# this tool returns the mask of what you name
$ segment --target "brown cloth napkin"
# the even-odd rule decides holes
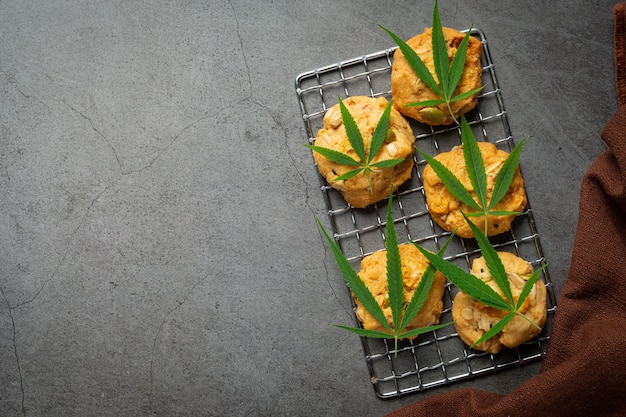
[[[469,388],[465,388],[437,395],[414,403],[388,415],[389,417],[426,416],[432,417],[447,416],[461,417],[536,416],[566,417],[581,416],[626,416],[626,52],[625,48],[626,28],[626,2],[614,7],[616,76],[620,108],[600,134],[609,149],[597,158],[584,176],[581,188],[579,214],[571,263],[564,287],[558,299],[558,307],[547,352],[539,374],[523,383],[509,394],[499,394]]]

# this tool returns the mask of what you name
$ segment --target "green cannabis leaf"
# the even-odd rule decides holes
[[[396,232],[394,226],[391,207],[392,194],[390,193],[388,204],[386,230],[386,240],[385,244],[386,252],[388,292],[390,305],[392,312],[392,323],[390,324],[380,306],[369,289],[355,271],[341,250],[328,234],[317,218],[317,222],[328,242],[340,271],[349,288],[353,294],[383,327],[387,331],[380,331],[337,325],[337,327],[345,329],[365,337],[394,339],[396,354],[398,341],[400,339],[412,337],[450,325],[451,322],[404,331],[419,312],[423,305],[433,284],[435,272],[435,268],[431,265],[427,267],[408,305],[404,308],[403,282],[401,268],[401,263]],[[441,256],[447,247],[447,243],[437,254]]]
[[[416,245],[433,266],[448,278],[459,289],[478,301],[490,307],[509,313],[489,329],[483,336],[473,343],[471,347],[478,345],[498,334],[512,319],[515,315],[519,315],[537,328],[540,327],[520,311],[523,303],[530,293],[541,272],[547,266],[544,265],[533,273],[531,277],[527,280],[516,302],[513,296],[510,283],[503,265],[496,251],[482,231],[465,217],[466,221],[473,231],[482,254],[485,259],[488,270],[504,296],[500,295],[488,285],[479,278],[463,270],[438,254],[434,254]]]
[[[453,102],[467,98],[481,91],[484,86],[455,96],[454,93],[463,74],[471,29],[467,31],[451,62],[448,58],[446,43],[444,36],[438,8],[438,2],[435,0],[432,22],[432,49],[436,80],[422,60],[412,48],[398,36],[385,27],[378,25],[388,33],[398,46],[416,75],[436,94],[442,99],[436,100],[430,100],[407,104],[411,106],[435,106],[445,103],[452,118],[458,124],[450,105]]]
[[[381,148],[387,135],[392,105],[390,100],[377,124],[370,143],[369,152],[367,152],[362,135],[352,115],[341,99],[339,97],[339,104],[344,126],[350,143],[360,160],[357,160],[348,155],[338,151],[331,149],[314,145],[304,145],[335,163],[356,167],[357,168],[348,171],[333,180],[338,181],[349,179],[360,174],[369,175],[377,169],[382,169],[394,166],[405,160],[400,158],[384,160],[372,163],[374,158]]]
[[[491,194],[491,199],[488,195],[486,171],[481,153],[474,135],[465,116],[461,116],[461,137],[465,164],[469,178],[476,195],[476,200],[472,195],[463,185],[459,179],[445,166],[435,158],[418,149],[418,150],[446,187],[457,199],[475,211],[464,215],[471,217],[484,216],[485,221],[484,232],[487,236],[488,224],[488,215],[497,216],[514,215],[519,213],[493,209],[507,193],[512,183],[519,161],[523,145],[527,138],[522,139],[509,155],[497,174]]]

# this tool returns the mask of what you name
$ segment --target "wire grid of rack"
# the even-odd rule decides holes
[[[366,362],[376,394],[382,398],[390,398],[421,391],[540,360],[545,354],[556,309],[556,298],[547,267],[539,277],[547,287],[548,321],[538,337],[514,349],[506,349],[495,355],[471,349],[461,341],[452,325],[414,339],[400,341],[396,351],[393,340],[361,338]],[[383,51],[362,56],[300,74],[296,79],[296,90],[309,143],[314,143],[316,132],[323,126],[324,113],[338,101],[338,96],[346,97],[358,95],[390,97],[390,75],[395,47]],[[357,270],[363,257],[384,248],[387,201],[380,202],[363,209],[356,209],[347,204],[341,195],[319,176],[321,190],[323,194],[334,238],[344,254]],[[391,203],[394,222],[399,240],[413,241],[430,250],[437,251],[451,235],[438,227],[429,216],[422,184],[422,174],[426,161],[415,151],[413,176],[395,192]],[[468,113],[466,117],[477,139],[493,142],[498,148],[511,152],[514,142],[485,34],[475,27],[470,33],[483,44],[482,65],[483,89],[479,96],[477,108]],[[529,202],[524,212],[517,216],[510,231],[489,239],[497,251],[509,251],[531,263],[536,269],[546,263],[533,215]],[[461,142],[459,129],[455,127],[431,127],[409,120],[416,137],[416,146],[432,155],[449,150]],[[481,255],[474,239],[462,239],[455,236],[445,254],[445,258],[469,270],[473,259]],[[444,309],[441,316],[441,323],[451,321],[451,306],[458,289],[448,281],[444,295]],[[354,315],[355,324],[360,325]]]

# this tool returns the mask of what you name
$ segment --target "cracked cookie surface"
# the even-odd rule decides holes
[[[546,288],[541,280],[537,280],[534,285],[529,295],[523,302],[520,312],[539,327],[539,329],[523,317],[517,315],[495,336],[474,347],[475,349],[495,354],[501,351],[504,347],[513,348],[537,336],[547,320],[546,293]],[[463,292],[459,292],[454,298],[452,308],[452,316],[455,327],[461,340],[469,346],[479,340],[488,330],[508,313],[482,304]],[[510,282],[514,299],[516,302],[526,282],[533,273],[533,268],[528,262],[508,252],[498,252]],[[503,294],[489,272],[484,258],[480,257],[473,261],[471,273],[483,281],[498,293]]]
[[[321,175],[326,179],[330,186],[340,192],[348,203],[357,208],[363,208],[388,197],[392,186],[394,191],[410,177],[412,172],[415,137],[409,124],[397,110],[392,108],[385,142],[372,162],[393,159],[404,159],[400,164],[388,168],[378,169],[371,173],[356,176],[346,180],[335,181],[336,178],[356,167],[335,163],[314,151],[313,156]],[[374,98],[363,96],[347,97],[343,102],[353,117],[361,133],[367,156],[374,131],[388,103],[384,97]],[[315,140],[315,145],[335,150],[348,155],[357,160],[359,159],[348,138],[343,123],[339,103],[327,111],[324,117],[324,127],[320,129]]]

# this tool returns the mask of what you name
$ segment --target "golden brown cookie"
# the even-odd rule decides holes
[[[378,251],[362,259],[359,276],[370,290],[381,307],[390,324],[393,324],[391,308],[388,301],[388,296],[386,262],[386,251]],[[411,243],[399,245],[402,275],[404,287],[404,302],[409,303],[429,263],[420,251]],[[431,289],[425,302],[418,314],[411,322],[406,330],[414,329],[438,324],[443,307],[442,298],[446,281],[445,277],[437,270]],[[355,300],[357,306],[356,314],[364,329],[384,331],[384,327],[367,311],[359,301]]]
[[[433,220],[443,229],[451,232],[456,230],[457,235],[463,238],[473,238],[473,233],[462,214],[476,211],[462,203],[450,193],[430,165],[426,165],[423,174],[424,191],[429,212]],[[510,154],[497,148],[489,142],[478,142],[487,175],[487,186],[488,202],[491,195],[496,177],[504,162]],[[466,169],[462,146],[456,146],[452,150],[438,154],[435,158],[450,170],[473,196],[476,196]],[[522,212],[526,206],[527,202],[523,179],[518,167],[508,192],[496,206],[494,210],[514,212]],[[502,216],[488,215],[488,228],[487,235],[491,236],[506,232],[511,229],[511,224],[516,216],[515,214]],[[470,221],[484,231],[485,216],[469,217]]]
[[[454,299],[452,309],[452,316],[459,336],[463,342],[470,346],[487,332],[497,322],[508,313],[487,306],[475,300],[463,292],[459,292]],[[504,347],[513,348],[537,336],[541,331],[522,317],[517,314],[497,335],[476,346],[475,349],[496,354]],[[507,273],[514,299],[518,299],[527,279],[533,274],[533,268],[528,262],[508,252],[497,252]],[[530,293],[519,311],[541,328],[545,325],[547,316],[546,299],[546,288],[542,281],[537,280]],[[502,293],[488,271],[484,258],[480,257],[473,261],[471,273],[485,282],[502,296]]]
[[[391,72],[391,92],[394,105],[402,114],[423,123],[431,125],[448,125],[454,123],[454,118],[450,116],[450,111],[445,103],[436,107],[412,106],[406,104],[429,100],[441,99],[422,80],[418,78],[401,51],[397,49],[394,53],[394,59]],[[481,63],[482,45],[480,41],[470,35],[463,73],[455,91],[454,96],[479,88],[482,84],[482,67]],[[426,28],[422,34],[417,35],[406,42],[417,54],[437,81],[432,50],[432,28]],[[443,27],[443,32],[447,47],[450,63],[465,35],[457,30]],[[478,93],[472,96],[451,103],[452,112],[457,120],[460,116],[476,107],[478,100]]]
[[[355,168],[351,166],[338,164],[313,151],[314,159],[321,174],[331,186],[340,192],[348,203],[357,208],[363,208],[388,197],[392,186],[394,190],[412,176],[413,156],[415,137],[409,124],[398,111],[392,108],[388,128],[387,139],[372,162],[393,159],[405,159],[400,164],[363,175],[360,174],[347,180],[334,181],[336,178]],[[388,103],[384,97],[374,98],[363,96],[348,97],[343,102],[350,112],[361,132],[367,156],[374,131]],[[347,154],[358,161],[359,158],[349,142],[343,123],[339,103],[328,110],[324,117],[324,127],[319,131],[315,140],[315,145],[335,150]]]

